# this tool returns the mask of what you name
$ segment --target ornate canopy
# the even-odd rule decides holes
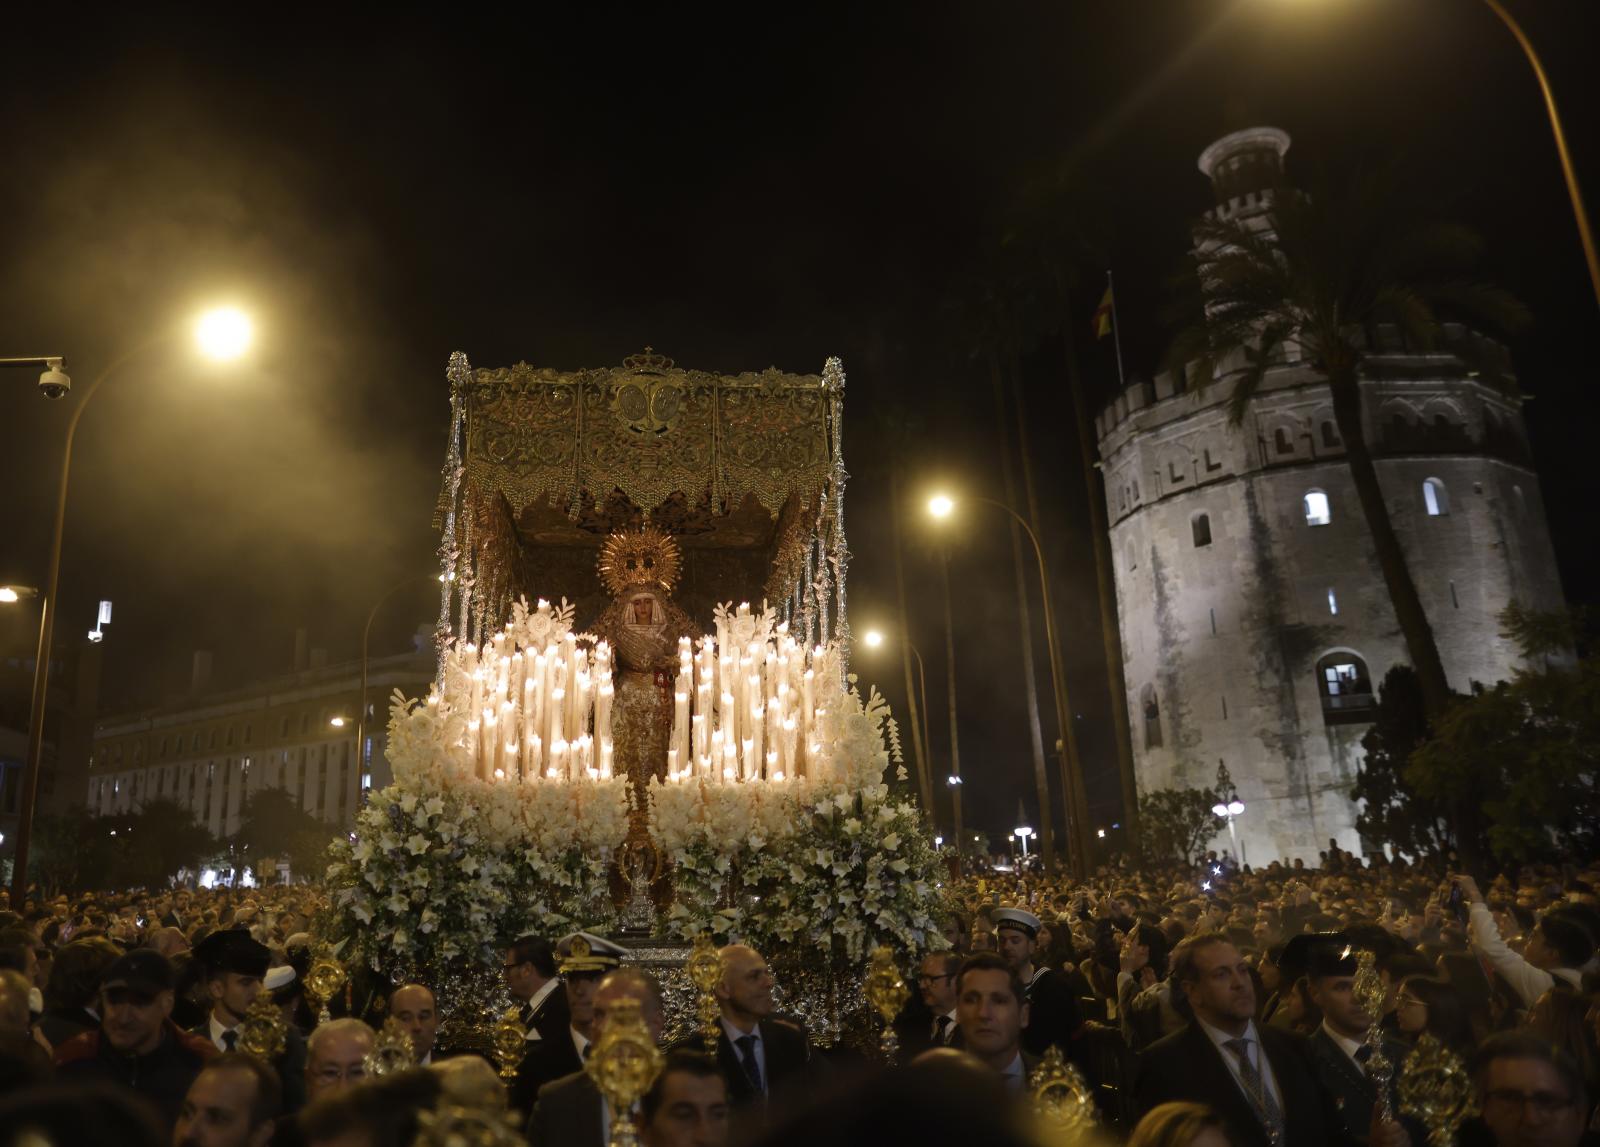
[[[517,595],[572,598],[581,619],[597,614],[603,590],[594,572],[596,556],[608,535],[648,524],[672,535],[684,552],[680,600],[697,617],[719,601],[772,601],[817,641],[843,633],[845,548],[842,522],[843,466],[839,448],[844,376],[838,359],[829,359],[821,375],[787,374],[776,370],[729,375],[687,370],[649,348],[616,367],[563,371],[520,364],[507,368],[474,369],[459,351],[449,361],[452,419],[438,523],[442,528],[442,632],[475,637],[504,618]]]

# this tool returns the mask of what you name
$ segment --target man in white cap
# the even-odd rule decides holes
[[[511,1103],[517,1110],[531,1114],[539,1090],[543,1085],[582,1069],[593,1037],[592,1025],[595,989],[600,979],[608,972],[618,967],[626,950],[603,937],[580,930],[562,938],[556,946],[559,973],[564,983],[569,1020],[565,1031],[531,1042],[511,1089]]]
[[[992,913],[997,952],[1018,975],[1024,987],[1028,1016],[1022,1039],[1023,1048],[1032,1055],[1041,1055],[1053,1044],[1071,1059],[1071,1039],[1083,1023],[1069,985],[1057,971],[1035,964],[1041,922],[1037,916],[1021,908],[999,908]]]

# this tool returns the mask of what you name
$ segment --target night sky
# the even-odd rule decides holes
[[[72,22],[49,27],[7,14],[13,51],[1,81],[0,355],[64,353],[79,394],[106,363],[220,299],[253,311],[260,341],[248,364],[220,369],[158,346],[118,372],[85,416],[75,452],[59,637],[76,638],[100,597],[114,599],[102,712],[181,694],[194,648],[214,650],[221,685],[287,670],[298,624],[335,660],[356,656],[365,609],[392,582],[435,567],[432,513],[446,429],[445,359],[459,348],[477,365],[611,365],[649,343],[691,369],[819,371],[828,354],[845,362],[851,613],[859,630],[893,606],[888,515],[906,513],[913,639],[927,656],[935,762],[948,754],[936,572],[914,506],[933,480],[998,497],[997,429],[987,374],[961,337],[951,308],[1026,188],[1066,185],[1060,207],[1116,272],[1127,370],[1147,376],[1163,359],[1188,222],[1212,202],[1195,157],[1222,132],[1266,122],[1291,132],[1290,174],[1399,159],[1442,217],[1474,224],[1489,240],[1488,272],[1529,304],[1536,324],[1512,343],[1568,598],[1593,603],[1600,591],[1589,531],[1598,486],[1592,427],[1596,312],[1536,83],[1510,35],[1477,0],[1106,0],[1090,3],[677,7],[650,16],[596,5],[583,17],[542,5],[484,19],[275,7],[207,17],[157,6],[73,9]],[[1020,797],[1037,818],[1015,659],[1015,597],[1004,521],[973,508],[951,559],[968,821],[1008,831]],[[1086,518],[1058,344],[1046,340],[1023,360],[1044,520],[1096,821],[1115,817],[1116,789]],[[41,401],[31,372],[15,371],[0,386],[0,580],[42,585],[58,461],[70,404]],[[1600,90],[1592,60],[1600,8],[1587,0],[1513,4],[1545,58],[1585,185],[1600,197]],[[1109,344],[1087,345],[1093,285],[1073,305],[1096,407],[1116,386]],[[424,589],[387,611],[376,648],[396,651],[433,612]],[[890,505],[888,427],[909,427],[907,506]],[[27,656],[36,613],[2,611],[5,656]],[[898,661],[855,662],[905,716]]]

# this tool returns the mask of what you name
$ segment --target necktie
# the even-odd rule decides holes
[[[235,1030],[230,1029],[221,1034],[226,1051],[230,1052],[235,1050],[237,1041],[237,1034]]]
[[[764,1091],[761,1069],[755,1053],[757,1037],[753,1034],[741,1036],[736,1042],[739,1048],[742,1065],[753,1088],[759,1093]]]
[[[1242,1038],[1228,1040],[1225,1046],[1236,1055],[1240,1066],[1240,1077],[1247,1097],[1270,1142],[1275,1145],[1283,1143],[1285,1130],[1282,1112],[1267,1086],[1261,1073],[1251,1061],[1248,1049],[1251,1041]]]
[[[935,1042],[942,1045],[947,1042],[948,1030],[951,1021],[949,1015],[940,1015],[936,1021],[936,1030],[934,1034],[934,1038]]]
[[[1364,1044],[1358,1048],[1354,1054],[1354,1059],[1358,1064],[1365,1065],[1372,1056],[1373,1050],[1370,1045]]]

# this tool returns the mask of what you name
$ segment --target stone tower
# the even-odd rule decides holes
[[[1359,851],[1351,789],[1379,683],[1391,665],[1408,660],[1343,455],[1327,386],[1308,361],[1275,365],[1237,427],[1227,420],[1227,381],[1193,394],[1176,372],[1127,386],[1096,420],[1105,477],[1133,746],[1140,789],[1212,785],[1225,762],[1247,808],[1235,823],[1247,863],[1302,857],[1311,865],[1330,838]],[[1380,326],[1364,334],[1367,433],[1392,516],[1454,689],[1508,677],[1518,663],[1517,651],[1499,635],[1498,613],[1513,599],[1540,610],[1560,607],[1562,596],[1509,358],[1503,346],[1454,325],[1428,353],[1408,346],[1398,329]],[[1217,140],[1199,159],[1216,192],[1215,215],[1264,217],[1290,141],[1285,132],[1255,127]]]

